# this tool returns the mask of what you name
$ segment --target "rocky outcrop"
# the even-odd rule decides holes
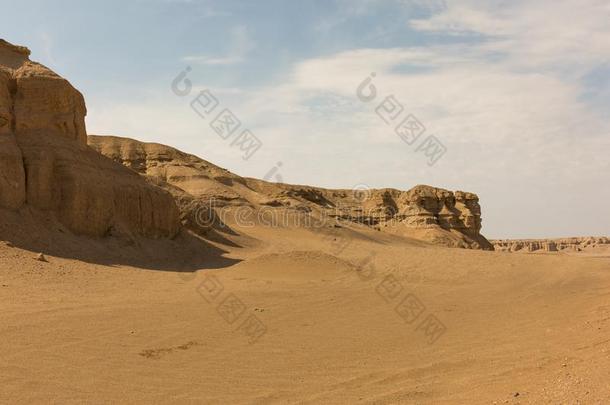
[[[183,219],[193,216],[192,209],[198,205],[192,203],[193,199],[205,205],[213,199],[215,207],[249,206],[255,209],[296,211],[326,221],[333,226],[339,226],[343,223],[358,223],[386,232],[395,233],[453,247],[493,249],[492,245],[480,234],[481,224],[481,212],[477,196],[472,193],[458,191],[454,192],[424,185],[417,186],[407,191],[391,189],[334,190],[306,186],[272,183],[261,180],[240,177],[193,155],[186,154],[168,146],[139,142],[131,139],[108,136],[89,136],[89,146],[115,161],[162,184],[183,202]]]
[[[124,167],[115,163],[88,147],[85,125],[86,108],[83,97],[70,83],[47,68],[29,60],[28,48],[18,47],[0,40],[0,207],[16,210],[25,206],[52,214],[75,233],[93,236],[103,236],[114,232],[153,237],[173,237],[179,230],[178,208],[170,194]]]
[[[606,245],[610,245],[610,238],[606,237],[573,237],[571,238],[549,239],[525,239],[521,240],[513,239],[490,240],[496,251],[515,252],[557,252],[561,251],[576,252],[592,249]]]
[[[453,192],[446,190],[427,186],[419,185],[408,191],[401,202],[402,208],[398,214],[409,225],[419,228],[426,228],[432,226],[439,226],[445,229],[453,229],[474,234],[478,234],[481,228],[480,208],[476,194],[459,191]]]
[[[18,209],[25,203],[25,173],[22,154],[13,135],[9,132],[10,128],[4,127],[0,127],[0,207],[5,207],[11,209]],[[0,101],[3,100],[2,90],[3,90],[1,74],[0,76]],[[0,110],[0,120],[2,120],[2,113]]]

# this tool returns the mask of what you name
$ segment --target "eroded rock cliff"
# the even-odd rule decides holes
[[[89,136],[89,145],[106,156],[163,185],[182,201],[187,200],[189,204],[181,204],[183,221],[188,222],[193,213],[192,199],[206,204],[212,199],[216,208],[231,206],[247,206],[257,210],[263,210],[271,217],[286,219],[285,215],[273,215],[283,210],[305,213],[318,219],[331,219],[332,226],[339,226],[345,221],[369,226],[382,231],[405,235],[435,243],[455,247],[493,249],[492,245],[480,234],[481,224],[481,211],[477,196],[472,193],[458,191],[454,192],[424,185],[417,186],[407,191],[393,189],[333,190],[314,187],[272,183],[261,180],[241,177],[197,157],[160,144],[144,143],[130,139],[110,136]]]
[[[83,96],[69,82],[42,65],[29,60],[29,50],[0,40],[0,207],[14,210],[27,207],[51,213],[61,222],[75,233],[93,236],[103,236],[114,231],[149,237],[172,237],[179,231],[179,214],[175,202],[168,192],[151,184],[130,170],[110,160],[88,147],[85,125],[86,108]]]

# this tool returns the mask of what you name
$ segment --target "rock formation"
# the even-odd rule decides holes
[[[85,126],[86,107],[83,97],[70,83],[42,65],[29,60],[29,50],[0,40],[0,207],[15,210],[26,207],[50,213],[75,233],[93,236],[103,236],[114,231],[149,237],[172,237],[179,229],[178,210],[170,194],[122,166],[115,163],[88,147]]]
[[[570,252],[581,251],[606,245],[610,245],[610,238],[606,237],[574,237],[570,238],[550,239],[525,239],[521,240],[517,239],[513,240],[509,239],[495,240],[490,241],[494,246],[495,250],[510,252],[538,252],[536,251],[553,252],[566,251]]]
[[[454,247],[493,249],[492,245],[480,234],[481,224],[481,214],[478,198],[475,194],[459,191],[453,192],[429,186],[419,185],[407,191],[391,189],[374,189],[357,192],[353,190],[331,190],[313,187],[274,183],[248,178],[243,178],[197,157],[160,144],[144,143],[129,139],[109,136],[89,136],[89,145],[100,153],[162,185],[182,201],[187,200],[189,204],[181,204],[183,222],[192,216],[193,200],[205,203],[213,199],[215,207],[247,206],[257,209],[285,210],[304,213],[319,219],[328,219],[337,226],[346,221],[366,225],[382,231],[400,234]]]

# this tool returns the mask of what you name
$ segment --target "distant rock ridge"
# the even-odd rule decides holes
[[[18,210],[26,207],[51,213],[62,223],[76,234],[103,236],[114,232],[153,237],[173,237],[180,228],[178,210],[170,194],[127,169],[104,157],[87,146],[85,122],[86,109],[84,98],[69,82],[42,65],[29,60],[29,49],[0,40],[0,208]]]
[[[418,185],[407,191],[392,189],[374,189],[357,192],[348,189],[332,190],[315,187],[274,183],[250,178],[244,178],[197,157],[165,145],[141,142],[131,139],[112,136],[99,136],[89,135],[89,146],[113,160],[163,185],[177,197],[203,201],[214,199],[216,206],[248,206],[258,209],[292,210],[310,213],[316,216],[366,225],[382,231],[400,234],[451,247],[494,249],[481,233],[481,211],[477,194],[460,191],[455,192],[424,185]],[[182,219],[187,221],[193,204],[182,204]]]
[[[605,245],[610,245],[610,238],[606,237],[573,237],[569,238],[547,239],[508,239],[490,240],[496,251],[517,252],[534,252],[541,251],[548,252],[571,251],[581,251]]]

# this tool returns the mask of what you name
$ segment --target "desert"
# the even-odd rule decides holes
[[[267,176],[243,176],[180,146],[150,141],[144,134],[95,132],[87,127],[92,112],[76,85],[33,59],[29,48],[0,39],[0,386],[0,404],[46,403],[344,404],[610,404],[610,237],[603,235],[572,235],[541,237],[486,235],[487,211],[511,225],[528,216],[511,205],[540,203],[522,190],[506,187],[506,201],[488,209],[486,196],[467,186],[469,170],[457,176],[464,185],[450,189],[413,180],[406,172],[403,189],[379,181],[374,188],[337,177],[338,188],[278,180],[279,163]],[[194,87],[190,68],[166,83],[167,92],[181,101],[191,116],[212,110],[215,97]],[[592,209],[610,183],[595,183],[599,195],[577,194],[578,208],[562,217],[540,212],[541,224],[572,223],[571,214],[584,225],[602,223],[608,214]],[[226,154],[242,164],[251,157],[254,134],[227,134],[226,151],[242,147],[245,156]],[[304,165],[342,158],[325,143]],[[438,151],[423,142],[415,152],[435,166]],[[358,171],[360,155],[348,148],[357,157],[347,171]],[[571,203],[569,197],[552,195],[546,205],[561,199]],[[225,66],[224,58],[207,64]],[[607,156],[598,160],[607,167]]]

